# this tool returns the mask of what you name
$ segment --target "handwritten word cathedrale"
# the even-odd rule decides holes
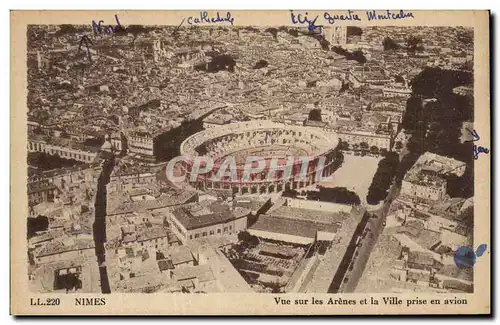
[[[221,15],[217,12],[215,17],[209,17],[209,13],[205,11],[201,11],[199,17],[195,17],[191,16],[187,18],[187,20],[188,24],[192,25],[205,24],[212,24],[228,22],[232,25],[234,25],[234,23],[235,19],[232,17],[230,12],[227,12],[225,17],[221,17]]]

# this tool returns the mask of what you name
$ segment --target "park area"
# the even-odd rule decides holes
[[[349,191],[355,192],[359,197],[361,201],[361,204],[367,204],[366,199],[368,193],[368,189],[372,183],[373,177],[378,167],[379,162],[383,157],[379,156],[375,157],[371,156],[356,156],[352,154],[344,153],[344,161],[341,167],[332,175],[320,183],[319,185],[327,188],[344,187]]]

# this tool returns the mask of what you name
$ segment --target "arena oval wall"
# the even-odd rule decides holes
[[[318,181],[317,173],[321,173],[321,177],[327,177],[332,173],[338,149],[339,139],[335,134],[328,133],[318,128],[290,125],[269,121],[258,120],[247,122],[233,123],[218,127],[207,129],[192,135],[182,142],[180,149],[181,155],[189,157],[190,161],[182,162],[187,181],[193,186],[201,190],[224,189],[240,194],[258,194],[280,192],[288,188],[295,189],[311,185]],[[263,157],[266,162],[264,170],[247,178],[243,178],[246,156],[256,156]],[[209,158],[215,163],[211,171],[191,178],[192,165],[195,157],[202,158]],[[237,170],[237,178],[228,177],[216,178],[220,166],[227,167],[223,162],[228,156],[235,159]],[[298,179],[303,163],[299,157],[308,157],[307,170],[304,178]],[[274,158],[279,160],[278,166],[272,166],[270,162]],[[323,157],[324,161],[322,170],[317,167]],[[291,171],[290,177],[286,177],[286,168]],[[268,177],[270,172],[275,177]]]

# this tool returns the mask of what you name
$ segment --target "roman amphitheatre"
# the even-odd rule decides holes
[[[294,189],[308,186],[317,182],[317,166],[321,159],[324,158],[324,168],[320,171],[322,177],[328,177],[333,171],[333,166],[337,157],[339,139],[335,134],[327,133],[320,129],[302,126],[288,125],[271,121],[255,120],[247,122],[233,123],[218,127],[206,129],[191,136],[182,142],[180,149],[181,155],[189,157],[206,157],[214,161],[214,167],[211,172],[198,175],[194,181],[189,181],[190,177],[186,178],[193,186],[200,190],[219,189],[231,190],[235,193],[244,194],[267,193],[280,192],[287,188]],[[243,168],[249,156],[256,156],[264,158],[266,162],[265,167],[260,173],[253,174],[247,179],[243,178]],[[213,177],[227,157],[234,157],[237,167],[237,180],[229,177],[218,179]],[[305,178],[298,180],[294,178],[300,174],[302,164],[298,157],[308,157],[310,160]],[[192,163],[185,162],[184,166],[187,176],[191,174]],[[286,178],[283,170],[286,166],[291,169],[291,178]],[[274,166],[270,163],[272,158],[278,161],[278,166]],[[276,176],[271,179],[267,177],[270,171]]]

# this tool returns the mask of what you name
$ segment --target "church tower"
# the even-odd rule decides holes
[[[323,29],[324,36],[327,41],[329,41],[332,46],[342,46],[346,45],[347,41],[347,26],[328,26]]]
[[[37,65],[38,71],[41,71],[43,68],[43,63],[40,51],[38,49],[36,56],[37,61]]]
[[[161,43],[159,39],[154,39],[153,42],[152,46],[153,54],[153,58],[154,62],[157,62],[161,56]]]

